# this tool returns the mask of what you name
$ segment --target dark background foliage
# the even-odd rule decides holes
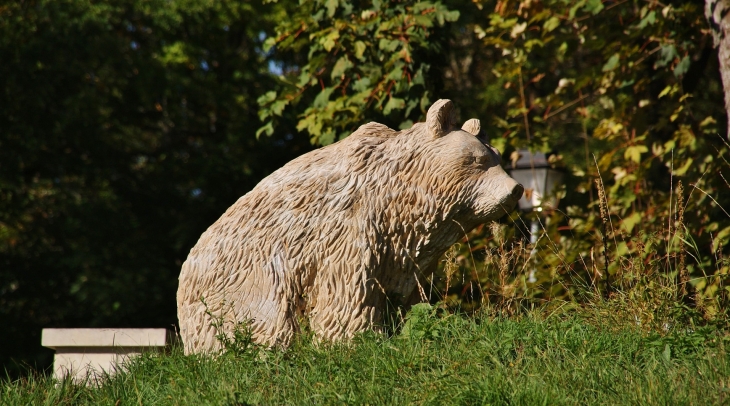
[[[0,240],[0,364],[14,372],[19,361],[42,367],[49,365],[50,351],[40,351],[40,332],[43,327],[172,327],[176,322],[175,295],[179,268],[196,239],[226,208],[273,170],[311,148],[306,138],[292,136],[294,129],[285,126],[273,137],[258,140],[253,136],[259,124],[256,100],[263,92],[276,88],[261,42],[284,7],[234,2],[208,2],[126,1],[104,2],[40,1],[5,2],[0,11]]]

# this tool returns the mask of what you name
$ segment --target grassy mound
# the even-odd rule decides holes
[[[67,381],[57,384],[51,379],[40,375],[2,384],[1,403],[10,405],[73,404],[326,404],[343,403],[366,404],[564,404],[575,405],[600,404],[719,404],[730,401],[730,359],[726,349],[730,339],[725,329],[716,326],[667,328],[661,333],[646,331],[634,321],[590,308],[562,309],[558,312],[536,311],[508,318],[484,314],[474,317],[462,317],[424,304],[415,307],[400,326],[399,333],[390,337],[376,334],[360,335],[350,343],[315,344],[310,337],[303,337],[288,351],[265,350],[252,345],[244,331],[228,343],[228,350],[217,357],[185,356],[178,347],[167,354],[148,354],[131,362],[126,371],[88,387]]]

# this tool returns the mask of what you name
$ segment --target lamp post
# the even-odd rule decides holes
[[[525,192],[523,196],[518,203],[521,210],[527,212],[533,211],[541,212],[544,210],[551,210],[557,207],[558,200],[554,195],[550,195],[558,185],[562,184],[564,176],[563,172],[552,168],[548,162],[549,155],[540,152],[532,153],[527,150],[518,150],[516,158],[509,169],[510,173],[513,178],[524,186]]]
[[[559,199],[552,193],[558,185],[562,184],[564,176],[562,172],[551,167],[548,161],[549,155],[539,152],[532,153],[528,150],[517,150],[513,155],[512,163],[509,169],[511,176],[525,187],[525,191],[518,203],[521,210],[525,212],[536,211],[538,215],[544,211],[550,211],[557,208]],[[530,240],[532,247],[531,256],[536,252],[535,247],[537,240],[537,234],[539,230],[539,220],[537,216],[530,223]],[[534,267],[529,274],[529,282],[536,282]]]

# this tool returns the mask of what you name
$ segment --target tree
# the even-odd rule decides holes
[[[40,331],[44,327],[145,326],[172,327],[176,321],[175,296],[179,267],[199,235],[233,202],[273,170],[310,147],[290,136],[294,128],[284,119],[278,136],[256,141],[257,97],[276,87],[268,68],[270,58],[261,50],[262,40],[291,3],[266,6],[232,1],[124,1],[106,2],[25,0],[0,6],[0,149],[0,325],[0,363],[14,371],[12,359],[46,367],[50,353],[40,351]]]
[[[267,122],[258,132],[272,135],[279,116],[288,108],[300,106],[297,129],[308,133],[313,144],[326,145],[345,137],[368,120],[374,120],[404,129],[424,116],[442,82],[438,73],[446,61],[442,56],[448,37],[443,25],[458,19],[460,12],[449,9],[439,2],[406,1],[402,2],[375,1],[363,3],[310,0],[302,2],[293,18],[285,20],[277,26],[277,35],[266,40],[266,47],[281,52],[295,52],[307,57],[299,59],[299,64],[290,66],[280,79],[284,86],[281,92],[270,91],[259,99],[261,119]]]
[[[713,37],[714,45],[719,50],[718,54],[720,66],[720,71],[722,79],[725,97],[725,104],[728,118],[730,124],[730,39],[727,35],[730,34],[730,16],[727,15],[730,10],[730,3],[726,0],[706,0],[705,5],[705,14],[711,29]],[[730,140],[730,131],[727,135]]]

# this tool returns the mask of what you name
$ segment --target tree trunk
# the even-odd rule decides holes
[[[705,0],[705,14],[711,29],[713,35],[715,47],[719,47],[718,52],[720,66],[720,70],[724,91],[725,107],[728,117],[728,132],[726,134],[730,140],[730,34],[730,0]]]

